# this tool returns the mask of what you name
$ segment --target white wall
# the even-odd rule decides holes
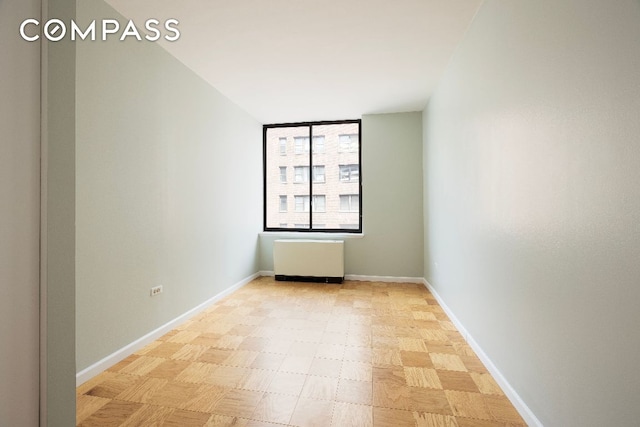
[[[261,166],[261,125],[197,76],[158,45],[150,42],[77,43],[77,355],[79,371],[180,315],[257,271],[257,242],[262,218]],[[78,2],[79,21],[120,16],[101,0]],[[149,295],[150,287],[161,284],[165,291],[152,299]]]
[[[640,351],[640,310],[640,185],[640,3],[633,0],[609,2],[592,0],[532,1],[489,0],[484,3],[424,113],[425,143],[425,266],[427,278],[544,426],[632,426],[640,420],[638,355]]]
[[[420,113],[408,113],[366,115],[362,116],[362,170],[363,238],[345,238],[345,274],[356,275],[408,277],[423,277],[423,263],[422,174],[422,118]],[[273,241],[279,237],[277,233],[265,233],[260,236],[260,270],[273,271]],[[334,238],[330,235],[305,234],[306,238]],[[295,238],[290,232],[287,238]]]
[[[39,16],[39,0],[16,2],[0,1],[0,169],[0,426],[38,426],[39,415],[39,249],[40,193],[40,43],[29,44],[21,39],[17,29],[24,18]]]

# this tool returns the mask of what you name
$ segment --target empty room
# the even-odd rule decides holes
[[[0,3],[0,198],[0,426],[458,426],[637,426],[640,422],[640,309],[640,2],[636,0],[488,0],[310,1],[29,0]]]

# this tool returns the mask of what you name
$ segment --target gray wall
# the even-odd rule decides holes
[[[345,274],[382,276],[423,277],[423,264],[422,171],[422,118],[420,113],[366,115],[362,117],[362,170],[363,188],[362,193],[364,238],[345,238]],[[273,271],[273,240],[283,237],[276,234],[261,234],[260,239],[260,270]],[[311,238],[334,238],[312,234]]]
[[[425,133],[425,270],[429,281],[545,426],[632,426],[640,420],[638,355],[640,351],[640,310],[640,185],[640,3],[636,1],[485,1],[424,113]]]
[[[0,51],[2,55],[0,70],[0,426],[38,426],[39,400],[39,259],[40,180],[40,44],[24,42],[16,29],[26,17],[38,17],[40,13],[39,0],[17,2],[0,1]]]
[[[47,425],[53,427],[73,425],[75,421],[75,360],[74,356],[75,334],[75,180],[75,94],[75,66],[76,50],[74,44],[68,40],[47,44],[46,65],[46,134],[45,187],[46,213],[43,240],[46,250],[44,263],[44,294],[46,298],[46,409]],[[75,18],[76,0],[48,0],[48,15],[67,22]]]
[[[257,242],[261,224],[262,193],[261,188],[261,125],[197,76],[156,44],[148,42],[113,42],[77,43],[77,370],[81,370],[217,294],[258,270]],[[78,1],[79,21],[120,16],[101,0]],[[162,285],[165,292],[151,299],[149,292],[154,285]]]

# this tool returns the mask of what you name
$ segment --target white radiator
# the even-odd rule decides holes
[[[344,278],[344,242],[333,240],[275,240],[273,249],[274,261],[274,271],[276,280],[315,281],[341,283]]]

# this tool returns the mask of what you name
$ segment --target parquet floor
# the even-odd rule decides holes
[[[378,427],[423,426],[463,427],[524,426],[524,422],[429,292],[420,284],[365,282],[346,282],[342,285],[277,282],[268,277],[262,277],[245,286],[171,332],[77,388],[77,424],[84,426],[341,426],[374,426]]]

